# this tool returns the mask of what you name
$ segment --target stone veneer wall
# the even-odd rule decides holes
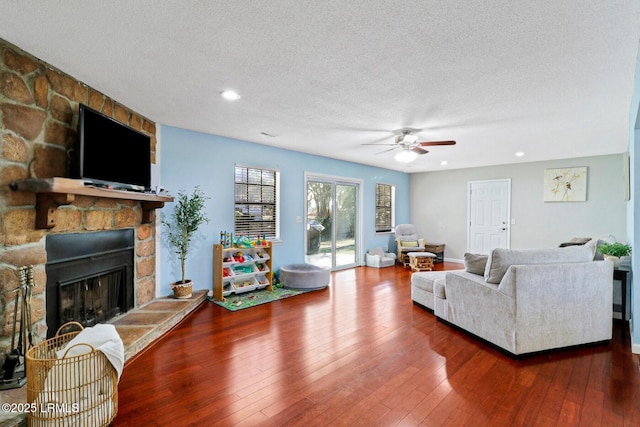
[[[35,341],[39,342],[46,337],[45,302],[46,264],[45,238],[48,233],[72,233],[135,227],[135,304],[139,305],[151,300],[155,294],[155,227],[151,224],[141,224],[141,206],[136,201],[77,196],[72,204],[58,208],[56,226],[49,230],[35,230],[35,193],[11,192],[8,185],[13,179],[63,177],[67,174],[67,151],[75,141],[79,102],[86,105],[152,137],[152,163],[155,163],[155,123],[130,110],[104,95],[1,39],[0,40],[0,327],[0,357],[9,349],[13,320],[15,294],[2,294],[3,291],[14,289],[18,286],[17,267],[24,265],[34,265],[36,286],[32,301],[32,318]]]

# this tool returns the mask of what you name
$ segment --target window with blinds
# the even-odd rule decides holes
[[[394,188],[392,185],[376,183],[376,192],[375,197],[376,201],[375,216],[376,214],[375,222],[376,232],[391,232],[394,225]]]
[[[263,235],[267,238],[277,238],[278,226],[277,228],[278,208],[277,203],[278,197],[277,193],[279,173],[273,170],[254,168],[235,165],[235,236],[241,235],[252,238]]]

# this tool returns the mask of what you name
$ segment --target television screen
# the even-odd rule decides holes
[[[124,125],[109,117],[80,103],[78,126],[78,145],[72,153],[72,177],[84,179],[95,185],[104,185],[109,187],[142,191],[151,188],[151,140],[149,136]]]

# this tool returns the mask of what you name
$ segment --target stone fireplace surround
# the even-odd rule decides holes
[[[36,210],[36,193],[10,190],[9,183],[19,179],[65,177],[67,172],[67,151],[75,141],[79,102],[83,103],[125,124],[150,135],[152,140],[152,163],[155,163],[155,123],[5,41],[0,40],[0,296],[0,356],[9,350],[14,308],[13,299],[1,293],[18,287],[17,267],[25,265],[34,265],[36,286],[32,301],[32,320],[35,343],[45,339],[47,334],[46,313],[46,236],[50,234],[79,233],[130,228],[134,235],[134,303],[136,307],[151,301],[155,295],[155,219],[153,215],[151,223],[142,223],[143,212],[139,201],[77,195],[72,203],[58,208],[55,228],[38,230],[35,226]]]

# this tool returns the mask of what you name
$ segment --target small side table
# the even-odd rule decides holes
[[[439,263],[444,261],[444,256],[445,244],[443,243],[426,243],[425,246],[426,251],[433,253],[437,256],[434,260],[435,263]]]
[[[619,280],[621,283],[622,304],[621,311],[622,319],[624,322],[628,322],[627,315],[627,280],[630,269],[627,267],[614,267],[613,278],[615,280]]]

